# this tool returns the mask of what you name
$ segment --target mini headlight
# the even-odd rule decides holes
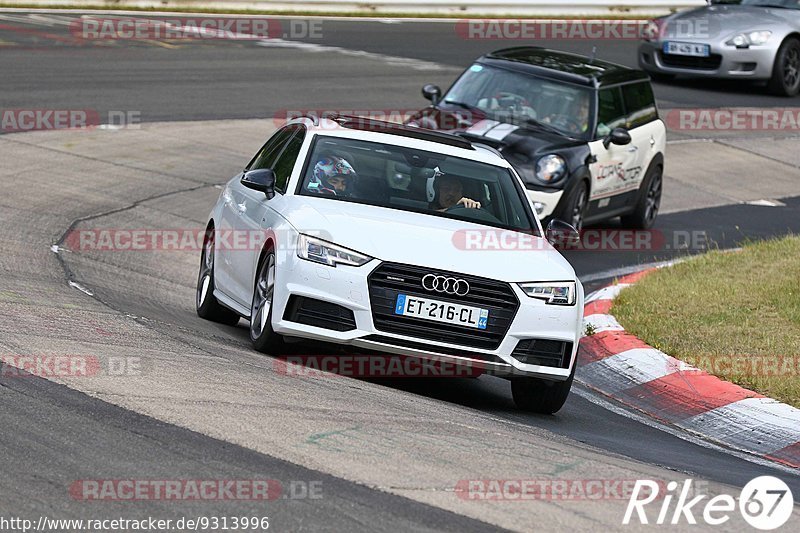
[[[751,45],[763,45],[768,41],[772,34],[772,32],[767,30],[755,31],[738,34],[725,43],[728,45],[739,47],[747,47]]]
[[[301,234],[298,239],[298,245],[297,254],[300,258],[319,263],[335,267],[338,265],[355,266],[361,266],[369,262],[372,258],[349,249],[316,238]]]
[[[536,178],[545,183],[553,183],[558,181],[566,175],[567,171],[566,162],[561,156],[555,154],[551,154],[543,157],[538,160],[536,166]]]
[[[530,297],[543,300],[548,304],[555,305],[574,305],[576,297],[576,284],[573,280],[568,282],[539,282],[521,283],[517,285]]]

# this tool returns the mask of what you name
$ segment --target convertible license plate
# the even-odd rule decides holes
[[[489,311],[485,309],[440,301],[402,294],[398,294],[394,314],[419,318],[480,329],[486,329],[489,315]]]
[[[663,52],[666,54],[687,56],[696,57],[709,57],[710,53],[710,47],[706,44],[670,41],[663,44]]]

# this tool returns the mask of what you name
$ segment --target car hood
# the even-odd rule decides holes
[[[800,20],[800,11],[753,6],[730,5],[718,4],[710,6],[678,13],[662,19],[667,22],[666,29],[662,30],[662,38],[682,39],[687,38],[698,38],[702,40],[723,38],[735,33],[750,30],[771,29],[780,24],[792,23],[796,26]]]
[[[568,137],[537,129],[491,119],[478,110],[469,111],[445,104],[440,104],[441,107],[429,107],[419,111],[409,118],[406,124],[463,135],[471,140],[482,142],[499,149],[505,156],[522,154],[530,156],[560,147],[576,145],[581,143]]]
[[[542,238],[466,222],[399,210],[366,205],[320,197],[293,196],[286,198],[283,215],[299,232],[313,235],[384,261],[428,267],[509,282],[563,280],[576,279],[573,268],[561,254]]]

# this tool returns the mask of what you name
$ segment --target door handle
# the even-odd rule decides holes
[[[638,151],[638,146],[631,146],[628,150],[629,153],[632,153]]]

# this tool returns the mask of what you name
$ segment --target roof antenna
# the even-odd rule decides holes
[[[596,57],[597,46],[593,46],[592,51],[591,57],[590,58],[589,63],[593,63]]]

